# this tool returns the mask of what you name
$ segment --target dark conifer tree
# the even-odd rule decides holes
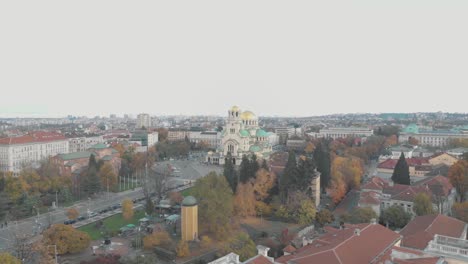
[[[224,166],[224,175],[230,186],[234,194],[236,191],[236,190],[238,182],[238,178],[236,170],[235,170],[233,162],[231,153],[229,151],[228,154],[227,154]]]
[[[407,163],[403,152],[402,152],[398,161],[395,167],[391,178],[394,183],[402,184],[406,185],[410,185],[409,167]]]
[[[250,177],[250,161],[246,155],[244,155],[243,154],[242,159],[240,166],[239,173],[240,182],[245,183],[247,182]]]

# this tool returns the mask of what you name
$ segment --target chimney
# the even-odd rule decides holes
[[[262,255],[266,257],[268,257],[268,252],[270,249],[270,248],[260,245],[259,245],[255,248],[257,248],[258,254],[258,255]]]
[[[360,231],[362,231],[358,228],[357,227],[354,231],[354,233],[356,236],[360,236]]]
[[[375,225],[377,224],[376,218],[372,218],[370,221],[370,224]]]

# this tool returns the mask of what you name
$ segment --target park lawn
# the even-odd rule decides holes
[[[185,197],[192,195],[193,187],[189,187],[191,188],[188,188],[182,191],[181,194]]]
[[[145,212],[142,210],[134,212],[134,217],[129,221],[124,220],[121,213],[112,216],[103,220],[103,224],[111,234],[118,232],[120,228],[128,224],[133,224],[138,225],[138,221],[145,216]],[[78,228],[78,230],[83,231],[89,234],[92,240],[97,240],[103,238],[100,230],[95,227],[95,222]]]

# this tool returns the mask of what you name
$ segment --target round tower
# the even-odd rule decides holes
[[[181,219],[182,217],[181,226],[182,241],[190,241],[198,239],[198,209],[197,200],[192,196],[188,196],[182,201],[181,208]]]

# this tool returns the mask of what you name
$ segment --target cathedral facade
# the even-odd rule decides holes
[[[263,159],[268,157],[272,151],[272,148],[269,142],[268,133],[259,127],[258,118],[252,111],[242,111],[238,106],[233,106],[228,111],[228,116],[222,132],[222,139],[221,144],[215,152],[209,152],[206,158],[206,162],[214,164],[224,164],[226,156],[230,153],[235,165],[239,165],[243,155],[256,155],[258,159]]]

